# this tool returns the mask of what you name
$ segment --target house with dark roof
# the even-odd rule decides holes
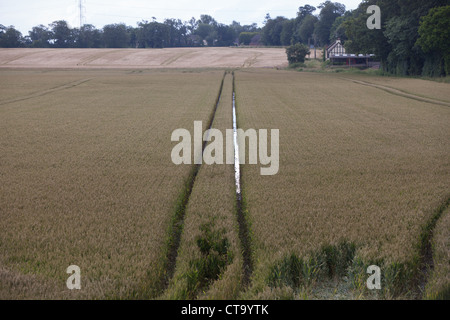
[[[337,39],[335,42],[326,49],[326,57],[327,61],[332,56],[337,56],[341,55],[346,54],[346,51],[340,39]]]
[[[373,67],[377,65],[379,66],[379,62],[374,62],[373,60],[375,56],[374,54],[357,54],[359,55],[347,53],[340,39],[337,39],[333,44],[326,48],[326,60],[330,60],[333,65],[337,65],[353,67]]]

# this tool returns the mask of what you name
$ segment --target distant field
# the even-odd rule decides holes
[[[273,67],[284,65],[284,49],[234,48],[187,48],[154,50],[0,49],[0,299],[116,299],[179,298],[200,299],[288,299],[443,298],[450,287],[448,274],[450,179],[450,107],[449,84],[413,79],[405,79],[336,73],[313,73],[277,70]],[[243,203],[236,202],[233,165],[175,165],[171,160],[173,130],[184,128],[193,133],[194,120],[224,131],[232,128],[232,90],[236,91],[238,126],[243,129],[280,129],[280,171],[274,176],[260,176],[261,165],[241,164]],[[367,265],[379,265],[382,273],[382,290],[374,293],[365,289]],[[78,265],[81,269],[82,290],[69,291],[66,286],[68,265]],[[426,265],[432,265],[434,257],[435,272],[425,277]]]
[[[280,48],[167,48],[165,49],[0,49],[0,67],[31,68],[143,68],[225,68],[270,67],[283,67],[287,65],[285,50]]]

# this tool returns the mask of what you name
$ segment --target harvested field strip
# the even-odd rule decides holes
[[[78,61],[77,66],[86,66],[98,59],[102,58],[109,54],[119,51],[121,49],[109,49],[105,50],[97,50],[95,53],[94,51],[92,52],[93,54],[83,59],[79,62]]]
[[[0,79],[5,82],[10,75],[27,82],[31,74],[33,80],[30,86],[34,91],[61,86],[68,83],[67,79],[93,78],[88,83],[35,98],[16,102],[1,108],[0,135],[0,272],[0,299],[14,299],[35,293],[34,299],[94,299],[143,297],[155,264],[164,256],[168,230],[178,197],[191,171],[191,166],[177,166],[171,162],[170,154],[173,144],[170,139],[173,129],[191,127],[194,120],[209,121],[219,85],[223,77],[223,71],[208,71],[193,73],[169,72],[147,72],[133,75],[120,71],[49,71],[41,76],[35,70],[0,70]],[[81,268],[82,290],[71,291],[66,288],[66,268],[73,263]],[[29,88],[20,88],[20,92],[29,92]]]
[[[175,48],[151,49],[44,49],[0,48],[0,68],[58,68],[65,69],[69,68],[80,69],[119,68],[140,68],[144,69],[163,68],[169,69],[180,68],[222,68],[261,67],[282,67],[287,65],[285,50],[281,48],[226,48],[209,47],[205,48]]]
[[[242,68],[246,68],[250,67],[257,62],[258,57],[262,55],[262,53],[255,53],[254,55],[246,60],[242,66]]]
[[[236,298],[241,288],[242,270],[242,259],[239,241],[236,214],[236,202],[233,176],[233,166],[226,163],[225,153],[223,164],[205,164],[201,165],[186,207],[185,219],[177,261],[175,274],[162,298],[175,299],[232,299]],[[224,80],[222,93],[212,126],[224,134],[231,127],[232,83],[232,75],[227,73]],[[214,135],[211,142],[207,144],[207,148],[213,148],[221,137]],[[205,149],[205,153],[210,153],[211,149]],[[214,152],[223,152],[221,149]]]
[[[161,63],[161,66],[167,66],[173,63],[182,57],[195,53],[195,51],[191,50],[193,51],[187,51],[185,52],[183,51],[169,58]]]
[[[420,96],[409,93],[405,91],[394,88],[368,82],[364,81],[345,78],[340,78],[342,79],[351,81],[358,84],[374,87],[385,91],[389,93],[393,94],[407,98],[417,100],[423,102],[431,103],[450,107],[450,102],[442,101],[425,97]]]
[[[293,255],[306,261],[309,256],[327,246],[337,247],[344,242],[355,245],[355,269],[361,270],[369,263],[379,264],[385,278],[383,296],[398,297],[415,294],[414,280],[420,267],[421,234],[439,206],[448,198],[450,175],[449,132],[450,109],[445,106],[414,100],[324,74],[291,73],[283,71],[261,70],[239,70],[236,74],[237,100],[239,106],[239,126],[244,129],[280,129],[280,170],[276,176],[260,176],[258,166],[242,165],[242,175],[245,182],[246,202],[251,224],[254,265],[248,297],[277,298],[288,295],[281,288],[272,290],[267,282],[273,267]],[[299,298],[300,291],[292,290],[288,296]],[[357,283],[364,284],[367,277],[365,271]]]
[[[29,56],[35,54],[44,54],[42,53],[53,51],[50,49],[36,49],[34,50],[29,50],[21,51],[23,52],[17,54],[17,50],[15,54],[14,51],[8,50],[10,51],[3,51],[2,54],[2,58],[0,64],[1,65],[6,65],[12,62]],[[7,54],[10,53],[12,54]]]

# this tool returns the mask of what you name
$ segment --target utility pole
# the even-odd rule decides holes
[[[316,34],[313,34],[314,38],[314,59],[318,58],[316,56]]]
[[[80,31],[83,25],[83,20],[84,18],[83,13],[84,9],[83,4],[83,0],[79,0],[79,15]]]
[[[311,37],[309,37],[308,40],[308,45],[309,55],[309,59],[311,59],[311,51],[310,50],[311,46],[310,41],[311,43]]]

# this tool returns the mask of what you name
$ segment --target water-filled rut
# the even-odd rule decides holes
[[[233,79],[233,100],[232,110],[233,114],[233,132],[234,154],[234,159],[236,194],[236,199],[237,217],[239,228],[239,236],[241,244],[243,256],[243,283],[246,287],[249,283],[253,268],[252,264],[251,243],[247,213],[243,196],[239,155],[238,132],[238,126],[236,106],[236,97],[235,76],[234,72],[232,73]]]

